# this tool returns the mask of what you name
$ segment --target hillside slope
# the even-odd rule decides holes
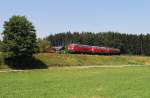
[[[107,65],[105,66],[114,65],[150,65],[150,57],[138,56],[107,56],[95,55],[91,55],[75,54],[37,54],[33,56],[35,57],[35,58],[40,60],[44,63],[49,66],[98,66]]]
[[[31,67],[31,69],[41,68],[55,67],[66,66],[87,66],[91,67],[98,66],[102,66],[100,67],[107,66],[105,67],[110,66],[108,67],[115,66],[123,66],[130,65],[128,66],[137,65],[150,65],[150,57],[142,56],[122,56],[124,55],[118,56],[113,56],[91,55],[75,54],[57,54],[45,53],[41,53],[39,54],[35,54],[34,57],[35,58],[31,65],[26,65],[28,66],[33,66],[33,68]],[[2,62],[0,62],[0,69],[8,69],[11,67],[9,67]],[[30,69],[30,67],[28,67],[24,69]]]

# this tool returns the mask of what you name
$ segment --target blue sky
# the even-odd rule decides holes
[[[3,29],[3,25],[4,21],[8,20],[12,15],[24,15],[35,25],[37,32],[38,37],[44,37],[52,33],[65,32],[71,30],[72,32],[75,31],[80,31],[78,32],[85,31],[97,32],[104,31],[115,31],[125,33],[138,33],[136,34],[143,33],[150,33],[150,0],[0,0],[0,31],[1,33]]]

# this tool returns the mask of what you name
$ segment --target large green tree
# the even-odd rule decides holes
[[[37,48],[36,35],[36,31],[32,23],[24,16],[13,16],[7,21],[5,21],[4,26],[4,30],[2,34],[3,34],[3,41],[4,47],[3,45],[4,51],[5,52],[7,53],[9,57],[32,57],[32,55],[36,52]]]

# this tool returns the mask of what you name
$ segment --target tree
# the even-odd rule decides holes
[[[39,52],[44,53],[42,52],[47,52],[47,47],[48,49],[51,45],[46,39],[42,39],[38,38],[38,42]]]
[[[36,51],[37,50],[36,33],[35,33],[36,31],[34,27],[30,21],[29,22],[25,16],[13,16],[7,21],[5,21],[4,26],[4,30],[2,34],[3,34],[3,42],[4,46],[3,47],[3,51],[7,53],[8,55],[8,57],[18,58],[27,57],[32,57],[32,56]]]
[[[3,46],[3,44],[1,40],[0,41],[0,52],[2,52]]]

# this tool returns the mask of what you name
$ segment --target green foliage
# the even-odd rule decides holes
[[[47,52],[47,48],[51,46],[49,42],[50,41],[48,41],[45,39],[40,39],[39,37],[37,44],[38,42],[39,52],[42,53]]]
[[[3,51],[6,52],[8,57],[32,57],[32,55],[36,52],[37,48],[36,37],[36,33],[35,33],[36,31],[34,27],[31,22],[29,22],[25,16],[13,16],[7,21],[5,21],[4,25],[4,29],[3,33],[2,33],[4,37],[3,38]]]
[[[119,48],[121,50],[122,54],[126,54],[143,55],[150,55],[150,44],[149,46],[150,40],[150,36],[149,34],[145,35],[128,34],[124,34],[116,32],[101,32],[97,33],[89,32],[81,32],[83,33],[76,32],[72,33],[68,32],[66,33],[60,33],[53,35],[49,35],[46,39],[54,45],[61,45],[59,44],[66,46],[70,43],[85,44],[89,45],[93,45],[105,47],[110,47]]]
[[[3,50],[3,43],[0,39],[0,52],[4,51]]]
[[[0,69],[2,65],[3,67],[4,63],[4,58],[3,53],[0,52]]]

